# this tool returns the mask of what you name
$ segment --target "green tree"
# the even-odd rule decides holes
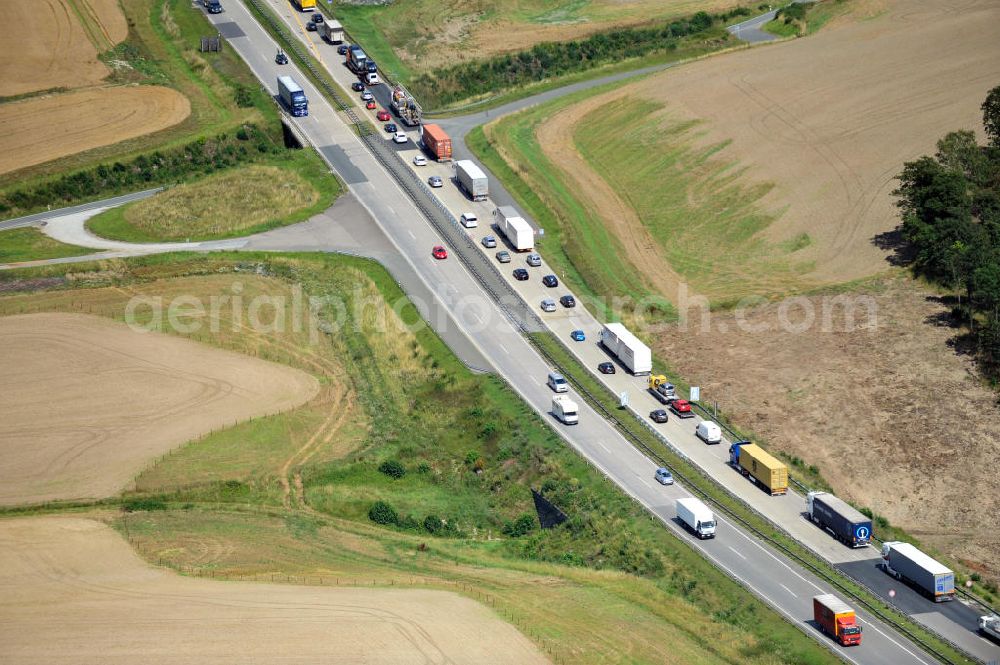
[[[981,107],[983,114],[983,122],[985,130],[991,144],[995,148],[1000,149],[1000,85],[990,91],[987,96]]]
[[[369,519],[376,524],[385,525],[396,525],[399,521],[398,513],[392,506],[385,502],[381,501],[377,501],[371,507],[368,514]]]
[[[981,187],[986,186],[990,175],[990,163],[983,150],[977,143],[975,135],[972,131],[963,130],[950,133],[938,141],[936,159],[947,170],[964,175],[969,181]]]
[[[385,475],[395,479],[401,479],[406,473],[405,466],[400,462],[393,459],[383,461],[379,466],[378,470]]]

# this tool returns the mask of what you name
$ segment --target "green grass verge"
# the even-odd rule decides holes
[[[794,22],[787,22],[779,18],[768,22],[761,27],[764,31],[783,38],[794,37],[800,35],[800,28],[798,24]]]
[[[65,244],[49,238],[38,229],[33,227],[28,227],[2,231],[0,231],[0,263],[10,263],[75,256],[92,253],[93,250]]]
[[[89,287],[0,297],[0,312],[59,309],[90,312],[120,319],[130,295],[183,294],[210,297],[240,278],[246,294],[283,292],[298,282],[309,295],[331,298],[321,316],[338,316],[333,299],[344,304],[347,324],[310,347],[299,337],[251,335],[241,329],[191,332],[191,338],[307,369],[327,382],[347,380],[366,424],[354,444],[339,456],[323,446],[315,459],[294,465],[309,510],[280,511],[280,450],[298,449],[295,438],[315,429],[317,412],[260,419],[232,434],[217,432],[164,458],[139,477],[140,492],[126,496],[129,505],[168,508],[132,513],[127,532],[145,556],[182,570],[240,575],[356,575],[385,585],[419,577],[414,585],[453,588],[460,582],[491,591],[539,644],[584,663],[659,662],[678,656],[686,662],[769,663],[834,663],[837,657],[713,567],[580,458],[499,378],[468,372],[429,327],[403,332],[378,326],[377,305],[399,311],[404,322],[417,323],[416,312],[386,271],[373,262],[342,256],[246,254],[178,255],[133,258],[89,275],[74,265],[74,280]],[[557,528],[513,530],[519,516],[533,512],[530,487],[541,488],[571,519]],[[378,529],[368,521],[368,510],[377,498],[393,506],[399,519]],[[391,458],[407,469],[401,479],[388,478],[378,467]],[[212,561],[193,558],[199,543],[221,545]],[[10,279],[56,274],[21,270]],[[567,609],[552,613],[553,602]],[[196,485],[180,486],[189,477]]]
[[[328,208],[344,189],[341,184],[313,150],[284,151],[260,164],[229,169],[208,177],[195,180],[157,194],[150,198],[108,210],[88,220],[86,228],[98,236],[128,242],[195,241],[246,236],[302,221]]]

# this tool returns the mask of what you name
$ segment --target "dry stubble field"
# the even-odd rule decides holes
[[[420,663],[454,663],[539,664],[548,662],[524,636],[481,604],[452,593],[429,590],[327,588],[244,582],[225,582],[179,576],[170,571],[149,567],[113,530],[98,521],[76,517],[33,517],[0,520],[0,660],[7,662],[68,662],[101,665],[132,664],[141,653],[143,663],[180,665],[210,662],[415,664]]]
[[[94,316],[52,313],[0,317],[0,391],[5,397],[0,404],[0,453],[5,461],[0,472],[0,505],[44,502],[48,500],[107,497],[121,491],[151,459],[204,434],[258,416],[298,407],[316,395],[320,385],[305,372],[158,333],[138,333],[117,322]]]

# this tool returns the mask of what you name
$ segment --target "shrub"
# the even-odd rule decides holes
[[[385,525],[394,525],[399,522],[399,518],[395,509],[387,503],[382,501],[377,501],[371,507],[368,514],[369,519],[376,524]]]
[[[385,475],[395,479],[401,479],[406,473],[405,466],[397,460],[391,459],[382,462],[378,468],[379,471]]]
[[[143,498],[141,499],[132,499],[124,502],[122,505],[123,510],[127,512],[147,511],[166,510],[167,506],[163,500],[155,498]]]
[[[537,522],[535,516],[530,513],[524,513],[518,517],[512,522],[507,520],[502,527],[502,532],[508,536],[517,538],[526,535],[535,529]]]
[[[444,524],[441,518],[435,515],[427,515],[423,522],[423,526],[426,531],[433,535],[437,535],[443,530]]]
[[[242,84],[237,84],[234,91],[234,100],[238,107],[243,108],[248,108],[254,106],[253,97],[250,88]]]

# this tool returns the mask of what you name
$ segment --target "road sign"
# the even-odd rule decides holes
[[[629,396],[627,391],[623,391],[619,396],[620,408],[627,408],[629,405]]]
[[[696,386],[692,386],[690,389],[690,401],[695,402],[700,401],[700,387]]]

